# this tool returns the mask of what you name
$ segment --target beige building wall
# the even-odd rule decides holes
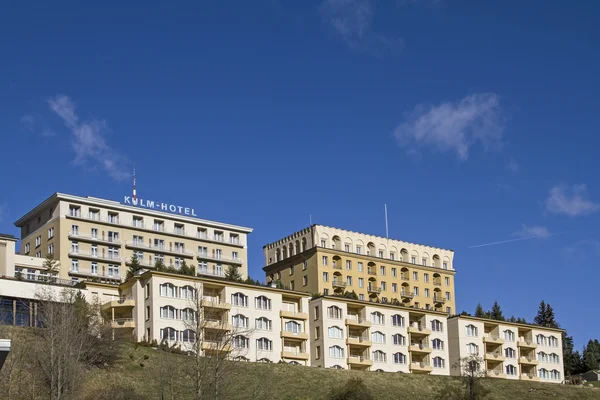
[[[451,371],[451,375],[460,375],[459,359],[470,356],[470,352],[484,360],[482,368],[488,377],[509,379],[560,383],[564,378],[562,343],[562,335],[564,331],[559,329],[543,328],[535,325],[521,324],[464,316],[456,316],[449,319],[449,330]]]
[[[449,361],[446,313],[417,310],[405,307],[395,306],[328,296],[323,296],[310,301],[311,349],[312,365],[327,368],[449,375]]]
[[[165,265],[179,266],[184,262],[195,265],[201,274],[221,276],[229,265],[236,265],[244,277],[248,277],[247,256],[247,235],[253,229],[121,204],[117,202],[90,197],[82,197],[56,193],[17,221],[15,225],[21,229],[21,254],[44,258],[50,251],[60,263],[60,279],[79,279],[92,278],[98,281],[117,284],[123,280],[129,261],[134,253],[139,254],[140,262],[144,267],[153,268],[156,258],[161,258]]]
[[[287,287],[312,293],[333,294],[353,291],[362,299],[377,299],[390,303],[396,300],[403,305],[445,312],[450,315],[456,313],[454,283],[453,251],[441,249],[347,231],[335,228],[318,225],[314,225],[264,247],[266,265],[263,269],[267,276],[267,280],[279,280]]]

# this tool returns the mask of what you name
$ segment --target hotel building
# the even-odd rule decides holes
[[[538,381],[560,383],[564,379],[562,343],[562,335],[565,330],[541,327],[536,325],[514,323],[489,319],[466,316],[456,316],[448,318],[449,332],[449,350],[451,369],[451,375],[461,375],[460,359],[470,356],[477,356],[483,360],[482,368],[488,377],[530,381]]]
[[[184,263],[196,265],[199,274],[222,277],[228,265],[235,265],[243,277],[248,277],[247,254],[247,235],[253,231],[249,228],[201,219],[189,215],[175,214],[98,198],[55,193],[15,222],[21,233],[20,253],[24,256],[40,259],[51,253],[60,263],[59,279],[92,279],[99,282],[119,284],[123,279],[132,256],[136,254],[140,264],[145,268],[153,268],[158,260],[167,266],[179,267]],[[17,265],[17,274],[45,274],[40,262],[40,266],[30,265],[26,271]],[[180,209],[191,215],[190,209],[171,205],[160,209]]]
[[[449,375],[449,363],[447,323],[447,313],[344,298],[335,296],[323,296],[310,300],[311,356],[311,365],[327,368],[444,375]]]
[[[354,291],[360,300],[371,300],[387,303],[393,303],[424,310],[441,311],[449,315],[455,313],[453,251],[354,232],[321,225],[313,225],[263,247],[266,264],[264,268],[268,281],[274,280],[293,290],[297,290],[328,295]]]

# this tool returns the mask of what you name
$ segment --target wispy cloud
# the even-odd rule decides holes
[[[94,119],[86,121],[81,121],[75,111],[75,105],[71,98],[65,95],[57,95],[47,100],[50,109],[60,117],[72,135],[72,146],[75,153],[74,164],[89,166],[93,168],[101,168],[106,172],[114,179],[120,181],[130,178],[130,173],[125,165],[127,163],[126,158],[113,150],[106,142],[104,136],[108,130],[105,120],[98,120]]]
[[[41,137],[51,137],[55,135],[55,133],[41,116],[37,115],[29,114],[24,114],[20,119],[21,128],[29,132],[33,132],[40,131]]]
[[[442,152],[455,152],[459,160],[467,160],[471,146],[479,142],[485,150],[500,148],[502,144],[503,124],[499,99],[497,95],[492,93],[478,93],[467,96],[456,102],[446,102],[435,106],[419,105],[411,112],[407,114],[404,121],[395,128],[394,135],[401,147],[413,152],[423,148],[429,148]]]
[[[593,202],[589,197],[587,187],[585,184],[576,184],[569,188],[569,187],[562,185],[553,187],[550,191],[549,196],[546,200],[546,210],[551,213],[568,215],[572,217],[592,214],[595,212],[600,211],[600,203]]]
[[[372,30],[373,19],[374,15],[374,6],[372,0],[324,0],[319,9],[326,22],[331,25],[349,47],[354,50],[368,52],[380,57],[384,51],[397,50],[401,48],[403,44],[402,39],[390,37],[382,34],[376,33]]]
[[[518,173],[520,170],[520,166],[518,162],[513,158],[511,158],[508,162],[506,167],[510,172],[514,173]]]
[[[528,226],[523,224],[521,230],[513,233],[513,236],[520,238],[544,238],[550,236],[551,234],[547,227],[543,226]]]

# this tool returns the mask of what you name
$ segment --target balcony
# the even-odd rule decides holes
[[[103,309],[112,308],[131,308],[135,306],[135,302],[132,296],[115,296],[113,299],[103,304],[102,307]]]
[[[66,216],[67,218],[74,219],[92,221],[99,223],[104,224],[115,226],[121,226],[126,225],[121,223],[119,218],[114,216],[104,217],[100,217],[98,213],[83,214],[79,212],[74,212],[70,211]]]
[[[537,375],[533,374],[521,374],[520,376],[520,380],[528,381],[532,381],[539,382],[540,380],[540,379]]]
[[[370,270],[367,271],[368,275],[376,276],[377,275],[375,270],[368,269]]]
[[[429,335],[433,332],[431,330],[426,328],[420,324],[411,323],[407,328],[407,332],[412,334],[419,335]]]
[[[442,285],[443,284],[439,281],[435,281],[434,280],[433,285],[437,287],[441,287]]]
[[[121,264],[122,260],[120,256],[109,253],[108,254],[104,254],[96,252],[91,252],[80,250],[75,250],[71,249],[68,254],[70,258],[79,258],[93,260],[99,260],[111,263],[117,263]]]
[[[215,276],[219,277],[223,277],[226,275],[225,274],[222,268],[208,268],[199,267],[198,270],[198,274],[205,275]]]
[[[348,336],[346,343],[347,345],[360,346],[368,347],[372,345],[372,342],[369,337],[363,336]]]
[[[486,352],[484,355],[484,360],[496,362],[501,362],[505,361],[506,357],[501,353],[490,352]]]
[[[117,318],[111,321],[111,326],[113,329],[124,328],[132,329],[135,328],[135,322],[133,318]]]
[[[109,275],[102,274],[89,272],[81,272],[77,270],[69,270],[69,275],[74,276],[78,276],[88,278],[87,280],[104,282],[112,284],[120,284],[122,279],[121,275],[117,274]]]
[[[335,288],[339,288],[343,289],[348,285],[346,284],[348,283],[337,280],[333,280],[332,283],[333,287]]]
[[[442,297],[434,296],[434,303],[443,304],[445,304],[447,300],[445,299],[447,298]]]
[[[217,330],[230,331],[232,330],[232,326],[227,320],[213,319],[205,319],[203,327],[206,329],[213,329]]]
[[[358,315],[348,314],[345,320],[345,324],[349,326],[355,326],[363,328],[367,328],[371,327],[371,322],[362,318],[362,317]]]
[[[524,339],[519,339],[516,346],[529,349],[536,349],[538,345],[534,342],[530,340]]]
[[[99,237],[96,235],[94,236],[90,234],[83,234],[76,231],[70,231],[68,235],[68,239],[86,242],[101,243],[120,247],[122,243],[120,240],[109,237]]]
[[[483,342],[486,343],[494,344],[499,345],[504,344],[504,339],[503,339],[496,335],[488,334],[484,334],[484,335],[482,338]]]
[[[428,373],[432,371],[433,367],[427,362],[411,362],[409,366],[411,372],[416,373]]]
[[[201,305],[202,307],[218,309],[223,310],[230,310],[231,308],[231,304],[221,300],[220,298],[216,297],[207,296],[203,296],[201,300]]]
[[[343,269],[341,265],[333,264],[333,269],[340,270],[342,270]]]
[[[506,375],[504,372],[495,370],[487,370],[486,372],[486,376],[490,378],[495,378],[506,379]]]
[[[289,349],[281,352],[281,357],[284,358],[289,359],[308,360],[309,358],[309,354],[300,350],[293,350]]]
[[[69,279],[61,279],[54,276],[44,275],[39,274],[31,275],[23,272],[17,280],[31,281],[39,283],[43,283],[59,285],[64,286],[74,286],[78,283]]]
[[[432,352],[432,348],[428,346],[420,344],[411,344],[409,347],[409,351],[413,352],[414,353],[419,353],[428,354]]]
[[[222,263],[237,264],[242,265],[244,261],[242,259],[236,258],[235,259],[231,258],[225,258],[219,255],[209,255],[208,253],[200,252],[202,253],[197,253],[196,258],[200,259],[218,262],[218,263]]]
[[[138,258],[138,264],[141,266],[149,268],[153,268],[155,265],[155,263],[154,263],[149,260],[141,258]],[[131,258],[127,258],[125,261],[126,265],[130,265],[131,263]]]
[[[354,365],[366,367],[370,366],[373,364],[372,360],[371,360],[367,357],[355,355],[350,355],[347,359],[347,364],[352,365]]]
[[[157,253],[162,253],[172,255],[185,257],[189,258],[193,258],[194,254],[193,252],[190,252],[183,249],[175,248],[167,248],[166,246],[156,245],[152,246],[141,241],[126,241],[124,245],[128,248],[141,249],[152,252]]]
[[[232,348],[231,344],[229,342],[225,341],[221,342],[217,341],[212,341],[207,340],[203,341],[201,346],[202,350],[214,353],[217,352],[231,352]]]
[[[282,309],[284,310],[280,310],[280,317],[285,318],[291,319],[295,319],[308,320],[309,316],[308,313],[305,313],[294,310],[290,310]]]
[[[400,297],[401,295],[401,299],[406,300],[404,301],[409,300],[409,301],[414,298],[414,293],[412,292],[406,292],[402,291]]]
[[[367,292],[371,294],[380,294],[382,290],[381,288],[374,285],[369,285],[367,289]]]
[[[539,361],[534,357],[525,356],[521,356],[519,359],[519,363],[525,365],[532,365],[534,366],[539,364]]]
[[[308,333],[304,332],[297,332],[297,333],[285,330],[284,330],[280,332],[280,337],[289,339],[306,340],[309,338]]]
[[[409,277],[408,277],[404,275],[400,275],[400,280],[405,281],[409,281]]]

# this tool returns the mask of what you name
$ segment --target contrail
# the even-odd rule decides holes
[[[539,235],[520,238],[518,238],[507,240],[488,243],[476,245],[469,246],[468,248],[476,248],[489,246],[507,243],[526,240],[547,238],[547,237],[561,234],[566,233],[572,231],[563,231],[561,232],[553,233],[541,236]]]

